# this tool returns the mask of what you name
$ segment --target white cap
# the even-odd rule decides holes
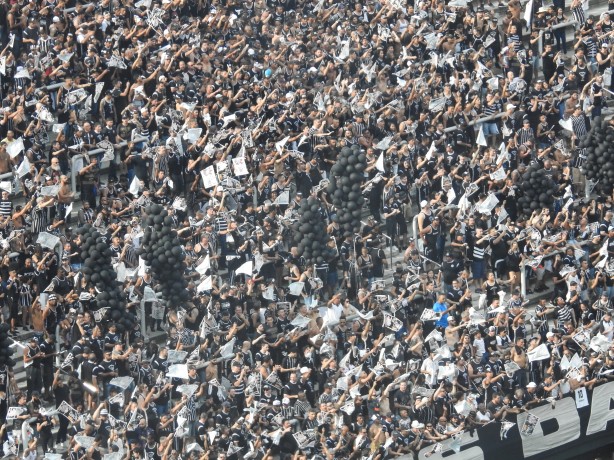
[[[420,204],[421,208],[423,208],[427,206],[428,205],[428,201],[426,200],[422,200]]]
[[[305,366],[300,368],[300,373],[303,374],[311,371],[311,369]]]
[[[282,401],[283,404],[290,404],[290,402],[289,398],[283,398]]]
[[[534,382],[530,382],[527,384],[527,388],[536,388],[537,386],[538,385]]]
[[[516,105],[511,104],[507,104],[506,109],[507,110],[512,110],[516,108]]]
[[[552,332],[547,332],[546,337],[546,338],[550,338],[555,336],[556,335]]]
[[[282,404],[281,403],[279,400],[275,400],[274,402],[273,400],[273,406],[277,406]]]

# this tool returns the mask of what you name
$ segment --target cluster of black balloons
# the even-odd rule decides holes
[[[110,319],[117,325],[117,329],[120,333],[134,328],[137,322],[135,315],[126,309],[126,299],[117,280],[117,274],[113,267],[112,262],[113,253],[106,239],[91,225],[87,224],[76,231],[81,235],[81,255],[83,262],[82,273],[88,283],[95,287],[96,291],[95,304],[98,309],[109,308],[103,319]]]
[[[364,179],[364,174],[367,164],[366,154],[360,152],[360,147],[356,145],[342,148],[336,162],[331,169],[331,175],[330,182],[327,188],[327,193],[331,198],[333,203],[336,208],[336,215],[334,218],[340,225],[341,230],[345,233],[350,233],[359,232],[361,225],[362,207],[364,203],[364,199],[361,189]]]
[[[520,188],[521,191],[517,203],[519,211],[529,215],[535,210],[547,208],[551,208],[553,201],[553,196],[556,189],[556,185],[552,179],[542,167],[536,164],[532,164],[522,176],[522,182]]]
[[[11,346],[12,345],[12,341],[9,335],[10,327],[8,323],[2,323],[0,326],[0,366],[5,365],[9,367],[14,367],[16,363],[12,358],[14,350]]]
[[[592,180],[596,185],[594,190],[599,193],[608,195],[611,194],[614,187],[614,127],[600,117],[596,117],[593,121],[593,123],[588,135],[580,142],[579,147],[585,150],[586,159],[582,167],[588,179]]]
[[[164,207],[160,205],[154,204],[145,209],[147,216],[145,220],[145,229],[141,246],[140,254],[152,271],[152,276],[155,282],[154,289],[157,293],[159,301],[167,305],[171,299],[182,301],[190,300],[187,289],[188,282],[184,277],[186,266],[184,261],[185,255],[181,246],[181,241],[178,237],[177,232],[171,228],[173,221]]]
[[[325,230],[326,224],[322,210],[321,202],[316,197],[310,197],[301,202],[300,209],[300,218],[295,228],[294,236],[299,253],[305,260],[307,264],[322,263],[331,254],[331,250],[327,246],[327,242],[329,238],[328,234]]]

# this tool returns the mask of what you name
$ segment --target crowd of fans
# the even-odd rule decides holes
[[[28,377],[21,386],[9,365],[0,366],[0,433],[5,454],[22,458],[115,459],[387,459],[431,447],[436,453],[444,440],[484,424],[508,422],[520,413],[612,378],[614,270],[607,261],[614,253],[614,195],[584,200],[583,150],[577,147],[611,95],[612,23],[607,13],[593,18],[579,0],[549,4],[532,0],[532,10],[515,0],[498,7],[463,1],[262,1],[105,0],[86,5],[56,0],[32,0],[0,3],[0,152],[1,312]],[[165,206],[183,243],[190,301],[163,305],[156,301],[152,272],[138,257],[146,207],[153,202]],[[142,320],[127,332],[96,305],[97,289],[82,277],[79,226],[97,227],[111,250],[128,307]],[[358,234],[341,232],[325,181],[341,147],[359,145],[366,155],[364,225]],[[305,261],[293,239],[302,199],[319,198],[331,249],[324,261]],[[528,212],[517,205],[524,170],[535,163],[556,182],[553,207]],[[522,276],[526,293],[545,292],[535,307],[522,298]],[[569,29],[552,27],[575,19],[574,40],[566,41]]]

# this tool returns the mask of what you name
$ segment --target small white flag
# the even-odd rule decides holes
[[[140,182],[137,176],[135,175],[130,185],[129,189],[129,193],[133,195],[133,196],[137,196],[139,194],[140,190]]]
[[[253,274],[253,263],[251,260],[244,263],[235,271],[235,275],[245,274],[246,276],[251,277]]]
[[[382,152],[379,157],[376,163],[376,167],[379,171],[384,172],[385,172],[384,161],[384,153]]]
[[[482,146],[486,146],[488,145],[484,134],[483,126],[480,126],[480,127],[476,141],[478,145]]]
[[[197,292],[210,291],[212,288],[212,278],[211,276],[207,276],[199,285],[197,288]]]

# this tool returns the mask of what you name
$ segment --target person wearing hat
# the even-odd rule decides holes
[[[230,427],[231,425],[231,413],[230,415],[231,407],[231,403],[228,401],[224,401],[221,405],[222,411],[217,413],[215,417],[216,424],[219,426],[223,426]]]
[[[417,220],[419,235],[422,238],[427,234],[433,218],[433,213],[431,209],[429,201],[423,199],[420,203],[420,212]]]
[[[112,350],[108,349],[103,352],[103,359],[93,370],[93,385],[103,388],[104,399],[108,399],[109,393],[109,381],[118,375],[118,366],[116,361],[112,360]]]
[[[97,433],[101,435],[101,445],[106,448],[108,445],[108,441],[110,437],[113,427],[109,419],[109,412],[107,408],[107,403],[106,401],[99,404],[92,417],[93,420],[97,425],[96,429]]]

